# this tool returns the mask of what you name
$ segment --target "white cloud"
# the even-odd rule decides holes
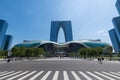
[[[96,35],[97,34],[101,34],[105,33],[105,29],[97,31]]]
[[[105,37],[109,36],[108,33],[109,32],[105,29],[103,29],[96,32],[97,37],[98,36]]]

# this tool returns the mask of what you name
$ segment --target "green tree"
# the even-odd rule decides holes
[[[106,53],[109,57],[109,60],[113,59],[112,58],[112,52],[113,50],[111,46],[109,46],[105,48]]]
[[[87,55],[87,49],[85,48],[80,48],[78,51],[79,58],[80,57],[86,59]]]
[[[103,48],[99,47],[98,47],[96,48],[95,49],[97,58],[98,57],[102,57],[103,53]]]
[[[44,54],[44,49],[42,48],[35,48],[34,51],[34,55],[37,59],[37,57],[42,57]]]
[[[26,48],[22,47],[15,47],[13,48],[12,49],[12,56],[15,57],[25,57]]]
[[[32,48],[27,48],[25,52],[25,55],[27,58],[35,56],[34,55],[34,49]]]
[[[3,58],[6,56],[5,51],[1,50],[0,50],[0,57]]]

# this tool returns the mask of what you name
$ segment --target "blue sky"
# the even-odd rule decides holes
[[[114,17],[118,16],[118,14],[117,10],[115,6],[116,0],[0,0],[0,19],[3,19],[7,21],[9,25],[8,28],[7,33],[13,35],[14,37],[13,43],[12,46],[23,41],[24,40],[49,40],[50,36],[50,28],[51,20],[53,21],[58,20],[62,21],[63,20],[70,20],[72,21],[72,25],[73,35],[74,40],[89,39],[100,39],[105,42],[111,43],[108,32],[109,29],[113,28],[112,19]],[[60,42],[64,42],[65,39],[64,38],[62,28],[59,33],[59,36],[58,41]]]

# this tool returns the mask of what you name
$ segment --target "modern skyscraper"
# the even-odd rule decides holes
[[[65,40],[66,42],[71,41],[73,40],[72,29],[71,25],[71,21],[52,21],[51,24],[51,28],[50,37],[50,41],[52,41],[57,42],[58,36],[58,35],[60,28],[62,28],[64,32]]]
[[[112,44],[115,52],[120,52],[120,43],[117,36],[115,29],[111,29],[110,31],[109,29],[109,33]]]
[[[112,21],[114,26],[115,30],[116,33],[119,41],[120,43],[120,17],[114,17]]]
[[[116,5],[116,7],[120,15],[120,0],[117,0]]]
[[[10,50],[10,46],[12,42],[13,38],[13,36],[9,35],[5,35],[2,45],[2,49],[5,50]]]
[[[8,26],[7,22],[3,20],[0,20],[0,50],[2,47],[2,43],[4,39],[5,34]]]

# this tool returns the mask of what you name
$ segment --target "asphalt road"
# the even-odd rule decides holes
[[[82,60],[70,59],[66,60],[68,59],[48,59],[44,60],[28,61],[16,62],[4,63],[0,63],[0,80],[18,80],[51,80],[120,80],[120,63],[109,62],[103,61],[103,64],[99,64],[98,62],[93,60],[92,61],[86,60]]]

